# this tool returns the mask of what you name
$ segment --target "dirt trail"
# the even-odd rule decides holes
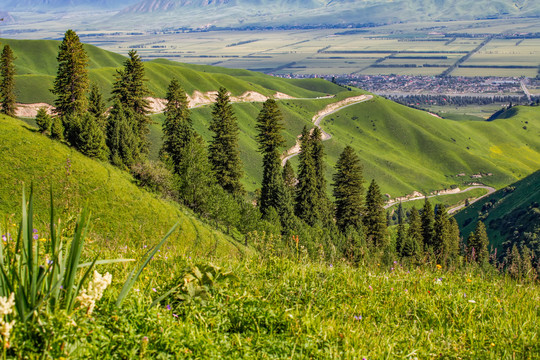
[[[435,194],[427,196],[427,198],[431,198],[440,196],[444,196],[463,193],[476,189],[483,189],[487,190],[487,193],[469,202],[471,204],[495,192],[496,190],[495,188],[483,185],[476,186],[472,186],[462,190],[452,192],[440,193]],[[402,203],[412,201],[425,199],[425,196],[421,195],[422,196],[417,196],[411,197],[407,199],[403,199],[398,201],[394,200],[390,200],[387,204],[385,204],[384,208],[387,209],[401,202]],[[460,205],[449,209],[448,212],[450,214],[459,210],[464,207],[464,205]],[[419,194],[416,191],[415,194]]]
[[[342,110],[347,107],[373,99],[373,95],[361,95],[359,96],[351,97],[328,105],[324,109],[320,111],[312,118],[312,122],[321,130],[322,134],[322,140],[325,141],[330,139],[331,135],[327,133],[321,128],[320,123],[324,118],[332,114]],[[295,145],[286,151],[282,160],[282,167],[291,158],[298,155],[300,152],[300,136],[299,134]]]

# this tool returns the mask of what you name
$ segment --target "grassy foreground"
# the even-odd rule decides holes
[[[127,274],[128,265],[109,266],[114,281],[90,317],[80,310],[70,314],[60,313],[48,318],[40,332],[18,330],[12,337],[13,351],[25,351],[28,357],[38,356],[39,341],[46,341],[49,347],[44,353],[45,358],[109,358],[276,359],[281,358],[304,359],[424,359],[428,358],[463,359],[534,359],[540,355],[538,331],[540,292],[537,285],[518,283],[498,275],[487,275],[476,269],[450,270],[436,268],[409,269],[397,263],[387,266],[361,266],[357,269],[341,263],[319,263],[281,257],[253,258],[231,262],[218,259],[201,259],[165,250],[151,264],[121,309],[114,307],[114,301]],[[181,290],[161,302],[160,306],[147,310],[150,303],[175,285],[187,285],[196,265],[200,270],[209,260],[231,272],[233,277],[206,284],[206,296],[189,296]]]

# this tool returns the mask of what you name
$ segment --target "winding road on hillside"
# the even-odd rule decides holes
[[[472,204],[477,201],[481,199],[490,195],[496,191],[496,189],[492,187],[483,185],[476,186],[472,186],[460,191],[452,193],[442,194],[436,195],[438,194],[427,196],[427,198],[431,198],[440,196],[444,196],[465,193],[477,189],[483,189],[487,190],[487,193],[473,200],[471,200],[469,204]],[[397,204],[412,201],[425,199],[425,196],[419,196],[411,198],[405,200],[397,201],[391,201],[384,206],[385,210]],[[466,206],[463,204],[448,209],[449,214],[453,213],[461,209]]]
[[[320,125],[321,121],[326,117],[344,109],[351,106],[373,99],[373,95],[360,95],[362,96],[353,97],[345,99],[336,103],[330,104],[324,109],[319,112],[312,118],[312,122],[321,130],[322,134],[322,140],[325,141],[331,139],[331,135],[324,131]],[[292,147],[286,152],[286,156],[282,160],[282,166],[284,166],[287,161],[300,153],[300,141],[298,136],[296,144]]]

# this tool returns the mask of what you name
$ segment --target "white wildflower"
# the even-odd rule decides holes
[[[14,293],[11,293],[9,297],[0,297],[0,316],[4,316],[12,313],[13,312],[13,308],[15,304],[14,297]]]
[[[0,328],[0,334],[4,337],[6,344],[10,336],[11,331],[13,328],[15,324],[15,320],[14,320],[10,322],[5,322],[1,321]]]
[[[470,300],[467,302],[472,303],[476,303],[476,301],[474,300]]]
[[[80,302],[82,306],[88,308],[87,313],[90,314],[92,313],[95,306],[96,301],[99,301],[101,298],[105,289],[111,284],[112,280],[112,275],[107,272],[105,275],[101,275],[96,271],[94,271],[94,276],[92,280],[89,284],[87,289],[83,288],[79,295],[76,299]]]

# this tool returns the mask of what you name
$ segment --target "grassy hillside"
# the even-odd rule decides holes
[[[526,236],[532,240],[540,234],[540,170],[533,174],[499,191],[461,211],[455,216],[465,237],[474,230],[476,223],[480,220],[485,223],[491,243],[500,253],[502,243],[508,239],[518,243],[524,241]],[[530,246],[526,240],[527,245]]]
[[[172,78],[176,77],[190,95],[196,90],[204,92],[217,90],[220,86],[224,86],[234,95],[240,95],[247,91],[254,91],[270,96],[279,91],[294,97],[314,97],[341,92],[343,88],[321,79],[291,80],[276,78],[266,75],[245,70],[238,70],[207,66],[183,64],[161,59],[145,63],[148,86],[153,96],[161,98],[165,97],[167,86]],[[16,57],[15,63],[16,69],[16,92],[18,101],[22,103],[33,103],[44,102],[52,104],[55,97],[50,93],[57,70],[57,63],[56,59],[60,42],[51,40],[22,40],[0,39],[0,43],[8,44],[12,47]],[[105,99],[109,97],[116,70],[122,67],[126,57],[89,45],[83,45],[90,58],[89,67],[89,78],[98,85],[104,93]]]
[[[73,150],[36,132],[21,121],[3,116],[0,119],[0,162],[2,166],[2,185],[0,189],[0,215],[19,214],[21,191],[24,183],[28,190],[32,181],[35,187],[37,215],[37,225],[48,221],[49,195],[49,186],[53,186],[57,208],[62,210],[60,215],[66,227],[73,226],[75,219],[68,217],[76,213],[86,205],[93,213],[93,228],[91,236],[105,246],[120,250],[124,245],[141,246],[155,244],[176,222],[180,222],[181,229],[171,241],[179,251],[203,255],[238,256],[243,247],[230,238],[202,223],[186,210],[173,202],[165,201],[137,187],[130,175],[108,164],[92,160]]]

